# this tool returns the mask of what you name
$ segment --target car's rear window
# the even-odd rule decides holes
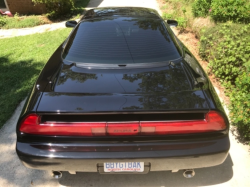
[[[91,63],[114,64],[146,63],[153,62],[164,62],[180,58],[180,55],[169,35],[164,25],[160,19],[141,18],[121,17],[116,18],[110,17],[111,18],[87,20],[81,23],[74,31],[64,51],[63,58],[68,61],[74,62]]]

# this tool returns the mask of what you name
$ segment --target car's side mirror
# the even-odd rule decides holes
[[[65,23],[66,27],[74,27],[78,24],[77,23],[75,20],[72,20],[68,21]]]
[[[166,20],[167,24],[171,25],[169,26],[172,27],[177,27],[178,26],[178,22],[175,20]]]

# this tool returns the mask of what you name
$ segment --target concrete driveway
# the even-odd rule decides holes
[[[53,179],[48,171],[31,170],[24,167],[17,158],[15,151],[15,140],[16,142],[15,127],[16,123],[24,102],[22,102],[18,107],[12,117],[0,131],[0,187],[12,187],[20,186],[24,187],[31,186],[40,186],[44,187],[51,186],[95,186],[99,187],[136,186],[143,187],[152,186],[167,187],[165,186],[176,187],[203,186],[245,187],[250,186],[250,160],[249,147],[237,142],[234,136],[230,132],[231,146],[230,154],[222,165],[214,167],[199,169],[195,170],[196,174],[194,178],[190,179],[183,178],[182,172],[173,173],[169,172],[154,172],[144,175],[101,175],[97,173],[80,173],[75,175],[71,175],[66,172],[63,173],[63,177],[59,180]],[[88,7],[105,6],[140,6],[158,9],[156,0],[91,0]]]

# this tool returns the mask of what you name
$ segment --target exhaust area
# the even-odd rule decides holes
[[[184,171],[183,176],[186,178],[191,178],[195,176],[195,173],[193,169],[188,169]]]
[[[52,171],[52,174],[53,178],[58,179],[60,179],[62,176],[62,172],[58,171]]]

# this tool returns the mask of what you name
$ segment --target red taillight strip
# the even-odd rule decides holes
[[[117,136],[140,135],[153,135],[157,134],[161,135],[168,134],[183,134],[194,133],[209,132],[218,131],[226,129],[226,124],[222,116],[218,113],[214,111],[210,111],[210,112],[206,114],[206,118],[204,120],[182,121],[149,121],[117,122],[76,122],[72,123],[66,122],[48,122],[40,123],[40,116],[33,114],[28,115],[22,122],[20,128],[20,132],[31,134],[45,135],[62,136]]]
[[[55,135],[68,136],[68,135],[75,136],[105,136],[106,132],[106,122],[100,123],[59,123],[61,122],[53,123],[54,122],[38,124],[36,123],[26,123],[26,120],[24,120],[24,121],[20,128],[20,131],[29,134],[51,135]],[[33,118],[32,114],[25,119],[30,118],[29,117]],[[40,119],[39,115],[37,117]]]

